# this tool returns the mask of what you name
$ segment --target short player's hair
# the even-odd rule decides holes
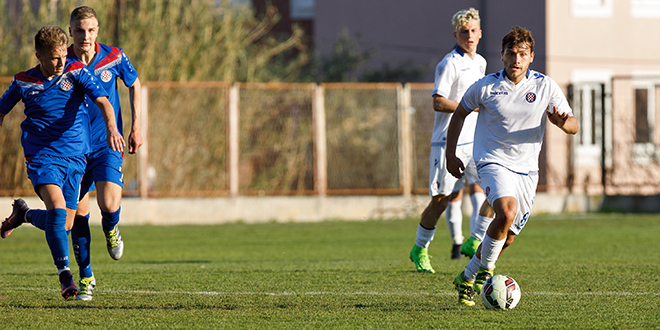
[[[88,6],[79,6],[72,11],[70,17],[70,23],[77,21],[90,18],[95,18],[98,20],[97,14],[93,8]]]
[[[468,24],[472,19],[480,23],[479,11],[472,7],[470,8],[461,10],[454,14],[452,18],[452,24],[454,28],[454,32],[458,32],[462,28]]]
[[[530,48],[530,52],[533,52],[535,43],[531,32],[526,28],[518,26],[514,26],[510,31],[502,40],[502,53],[506,48],[511,48],[516,45],[518,46],[527,44]]]
[[[45,26],[40,29],[35,36],[35,49],[37,52],[42,54],[62,46],[66,47],[68,44],[68,37],[64,30],[58,26],[52,26],[48,25],[50,26]]]

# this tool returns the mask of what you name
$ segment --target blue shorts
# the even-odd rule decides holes
[[[89,154],[87,158],[87,164],[82,181],[80,192],[80,196],[81,200],[88,192],[95,190],[95,182],[102,181],[107,181],[112,182],[122,187],[124,185],[122,168],[123,160],[123,153],[114,151],[107,147],[95,151]]]
[[[26,156],[26,164],[28,177],[32,183],[36,193],[41,197],[36,187],[43,184],[53,184],[59,186],[62,190],[66,203],[66,207],[70,209],[77,209],[78,205],[78,200],[82,177],[85,169],[86,163],[84,156],[66,157],[62,157],[50,155],[36,155],[32,156]]]

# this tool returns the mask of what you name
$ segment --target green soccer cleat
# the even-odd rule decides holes
[[[474,300],[475,294],[473,287],[474,282],[465,280],[463,276],[463,271],[456,276],[453,282],[455,288],[458,292],[459,302],[460,303],[467,306],[474,306],[475,304]]]
[[[108,252],[112,259],[118,260],[122,257],[124,248],[124,244],[120,233],[116,225],[115,228],[109,231],[104,231],[106,237],[107,247]]]
[[[75,297],[75,300],[91,301],[93,297],[92,295],[95,288],[96,284],[94,276],[90,277],[82,278],[79,283],[80,287],[78,293]]]
[[[494,272],[494,270],[482,268],[483,267],[479,267],[479,270],[476,276],[476,278],[474,282],[474,291],[478,294],[480,294],[482,288],[486,281],[493,276]]]
[[[472,258],[481,243],[482,242],[473,237],[469,237],[463,244],[461,248],[461,254],[462,254],[469,258]]]
[[[415,264],[416,268],[418,272],[435,273],[435,271],[432,267],[430,261],[431,256],[428,255],[428,248],[421,248],[416,245],[414,245],[410,253],[410,258]]]

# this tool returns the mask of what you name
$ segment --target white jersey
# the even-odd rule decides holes
[[[436,68],[433,95],[438,95],[458,103],[467,89],[475,82],[483,77],[486,69],[487,62],[482,56],[476,53],[473,60],[468,56],[457,46],[438,63]],[[452,113],[436,112],[433,132],[431,141],[433,145],[445,145],[447,132]],[[464,125],[458,140],[458,145],[472,143],[474,139],[474,135],[477,115],[468,115],[465,120]]]
[[[479,108],[473,153],[478,168],[486,164],[493,163],[499,164],[517,173],[527,173],[538,170],[538,160],[546,125],[546,112],[552,112],[553,107],[557,106],[558,112],[573,115],[572,110],[560,88],[554,80],[536,71],[528,70],[525,78],[516,85],[511,82],[506,76],[503,69],[497,73],[489,74],[471,86],[465,94],[461,102],[464,108],[469,111]]]

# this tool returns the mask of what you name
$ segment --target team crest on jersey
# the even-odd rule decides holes
[[[525,98],[528,103],[533,103],[536,99],[536,94],[532,92],[530,92],[526,94]]]
[[[104,83],[105,83],[109,82],[112,78],[113,76],[111,72],[107,70],[105,70],[101,73],[100,78]]]
[[[488,198],[490,192],[490,188],[488,185],[485,190],[485,194]]]
[[[73,87],[73,83],[69,78],[65,78],[60,82],[60,86],[61,90],[66,91],[70,91]]]

